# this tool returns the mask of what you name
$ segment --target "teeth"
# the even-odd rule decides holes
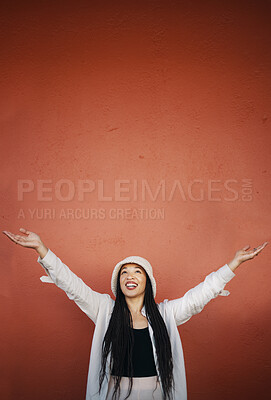
[[[128,284],[125,286],[130,287],[136,287],[138,285],[134,284]]]

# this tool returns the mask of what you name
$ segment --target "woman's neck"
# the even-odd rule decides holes
[[[140,296],[138,297],[133,298],[127,297],[125,298],[126,300],[127,305],[132,315],[136,315],[140,314],[144,304],[144,296]]]

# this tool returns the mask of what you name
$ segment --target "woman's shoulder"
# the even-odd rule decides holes
[[[164,299],[164,300],[158,303],[156,303],[158,308],[160,311],[165,309],[167,308],[169,303],[168,304],[169,300],[168,299]]]

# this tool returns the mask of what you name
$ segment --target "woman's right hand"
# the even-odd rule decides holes
[[[24,247],[32,248],[35,249],[40,255],[42,259],[46,254],[48,250],[44,244],[43,244],[41,239],[36,233],[32,232],[29,231],[23,228],[20,228],[19,231],[25,234],[25,236],[14,234],[8,231],[2,231],[5,235],[9,237],[13,242],[20,245]]]

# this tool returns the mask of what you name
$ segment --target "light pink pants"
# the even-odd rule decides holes
[[[157,380],[157,376],[148,377],[133,378],[133,385],[131,393],[127,400],[163,400],[162,392],[160,384]],[[127,396],[128,392],[129,384],[129,377],[122,377],[120,384],[120,395],[119,400],[123,400]],[[112,400],[112,397],[114,389],[114,381],[112,377],[110,377],[109,385],[106,400]]]

